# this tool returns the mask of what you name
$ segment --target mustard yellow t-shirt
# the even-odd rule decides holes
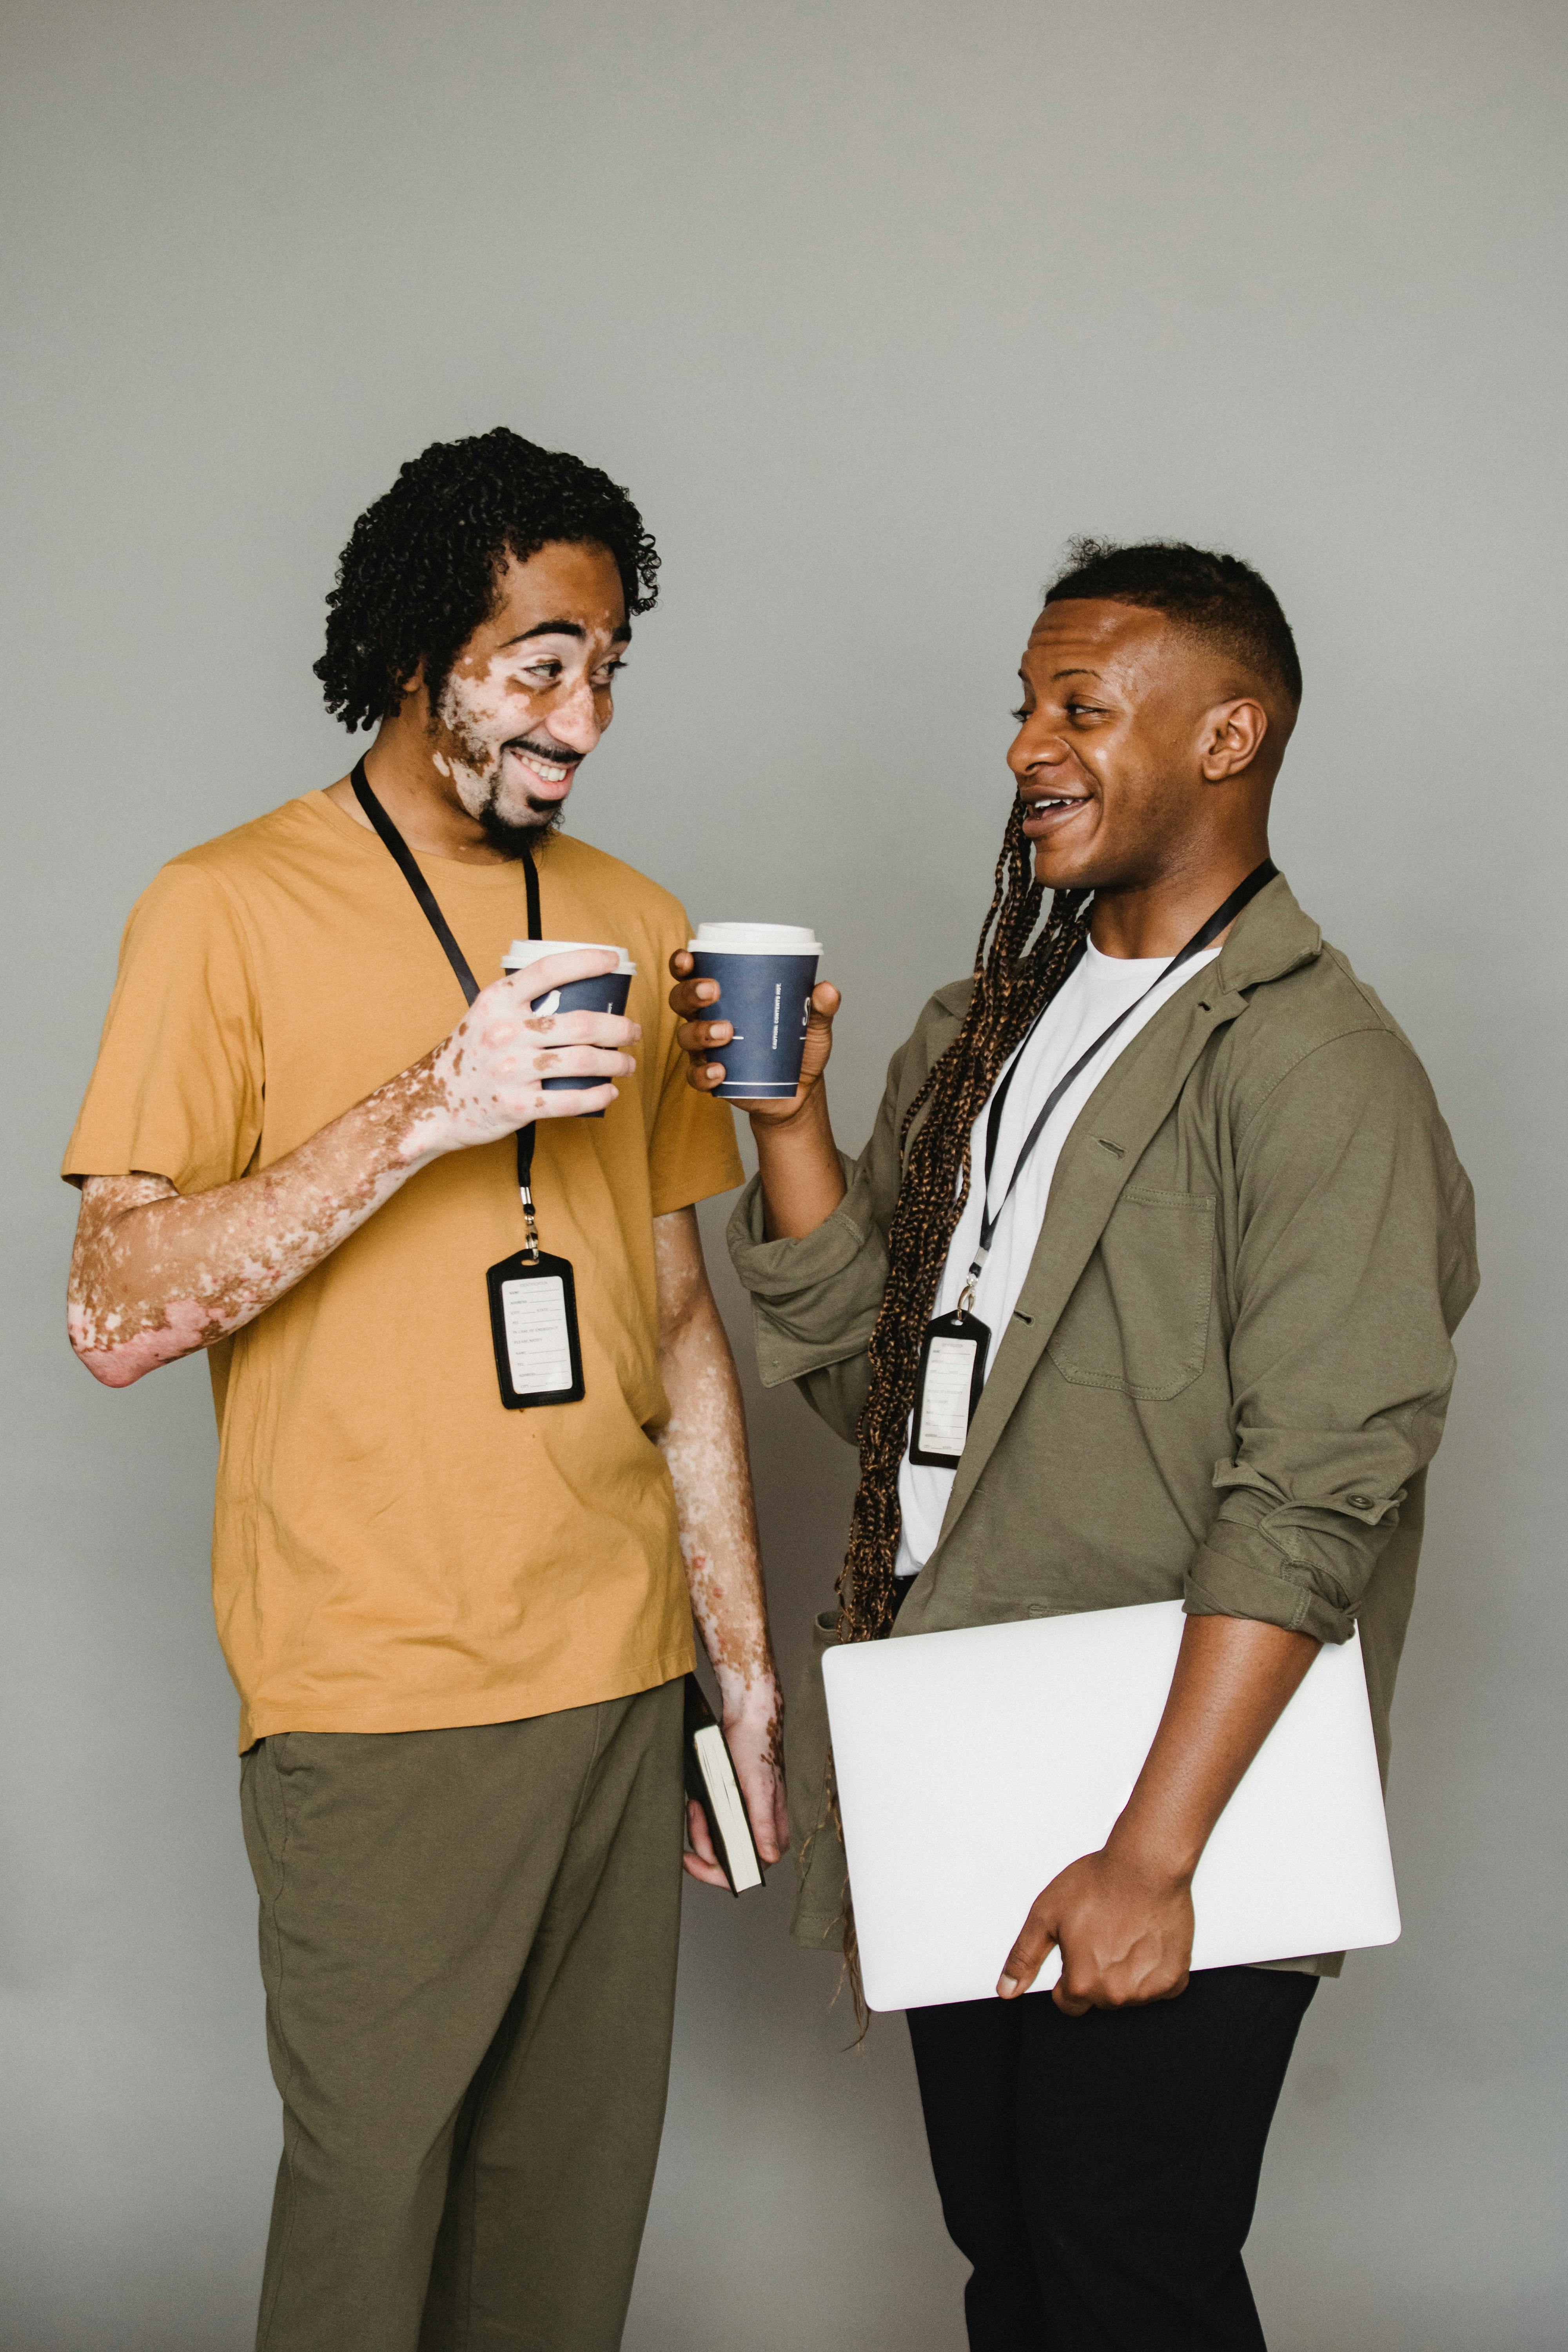
[[[740,1182],[730,1111],[688,1088],[667,1003],[666,960],[689,929],[678,900],[615,858],[568,837],[540,855],[543,936],[622,943],[638,965],[627,1011],[643,1027],[637,1070],[603,1119],[541,1122],[532,1180],[543,1246],[574,1265],[586,1396],[576,1404],[508,1412],[499,1395],[484,1276],[522,1241],[512,1140],[450,1154],[417,1174],[305,1280],[210,1356],[221,1438],[212,1563],[216,1628],[242,1702],[240,1745],[288,1729],[374,1732],[480,1724],[551,1712],[655,1686],[690,1665],[691,1631],[670,1476],[648,1430],[668,1412],[658,1369],[652,1219]],[[462,1016],[463,998],[441,948],[381,841],[317,791],[170,863],[132,909],[97,1065],[64,1164],[67,1175],[153,1172],[194,1193],[271,1164],[426,1052]],[[419,862],[481,986],[528,924],[522,867],[423,856]]]

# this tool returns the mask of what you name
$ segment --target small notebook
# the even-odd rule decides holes
[[[763,1884],[764,1872],[753,1841],[745,1805],[724,1735],[694,1674],[687,1674],[685,1685],[685,1781],[687,1795],[704,1810],[716,1854],[735,1895]]]
[[[1036,1896],[1068,1862],[1102,1846],[1142,1769],[1169,1692],[1184,1622],[1180,1601],[1170,1601],[833,1647],[823,1664],[864,1989],[870,2007],[886,2010],[993,1997],[1001,1968]],[[1394,1941],[1401,1927],[1358,1635],[1343,1645],[1324,1645],[1216,1824],[1194,1881],[1194,1969],[1302,1957]],[[1060,1956],[1053,1949],[1032,1989],[1043,1991],[1060,1978]]]

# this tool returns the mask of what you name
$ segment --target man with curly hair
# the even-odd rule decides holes
[[[219,1636],[241,1698],[242,1812],[258,1891],[269,2047],[286,2125],[257,2338],[270,2352],[396,2352],[500,2345],[602,2352],[619,2344],[664,2113],[679,1922],[682,1697],[696,1611],[762,1859],[784,1847],[779,1717],[735,1372],[704,1269],[694,1204],[740,1181],[729,1112],[693,1093],[658,978],[689,930],[679,903],[626,865],[557,832],[578,768],[606,729],[635,616],[653,605],[658,559],[632,501],[601,472],[502,430],[425,450],[357,522],[342,562],[319,672],[331,710],[376,737],[353,772],[167,865],[132,909],[100,1056],[64,1169],[82,1192],[68,1320],[77,1354],[111,1389],[199,1349],[209,1351],[221,1433],[213,1573]],[[514,1412],[486,1273],[531,1263],[534,1214],[542,1248],[574,1268],[579,1363],[536,1384],[561,1400]],[[637,966],[626,1013],[552,1010],[553,991],[616,968],[622,948]],[[512,978],[501,961],[522,932],[567,944]],[[699,1813],[686,1871],[723,1884]]]

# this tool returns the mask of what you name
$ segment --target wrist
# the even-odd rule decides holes
[[[776,1677],[771,1666],[746,1678],[732,1669],[716,1666],[714,1672],[719,1686],[724,1726],[755,1723],[763,1726],[773,1723],[782,1711],[782,1700]]]
[[[1188,1891],[1202,1852],[1201,1843],[1194,1852],[1190,1842],[1173,1838],[1169,1832],[1156,1832],[1125,1812],[1113,1827],[1104,1850],[1108,1858],[1157,1895],[1174,1895]]]
[[[448,1107],[443,1076],[437,1066],[438,1047],[369,1096],[363,1107],[375,1122],[389,1171],[405,1178],[455,1149],[458,1140]]]
[[[747,1111],[752,1131],[760,1150],[782,1144],[787,1149],[805,1139],[814,1146],[823,1134],[831,1135],[827,1114],[825,1076],[820,1075],[807,1085],[798,1104],[782,1115],[775,1107],[759,1108]]]
[[[836,1210],[846,1195],[846,1181],[828,1116],[824,1088],[819,1084],[786,1122],[759,1118],[752,1124],[764,1213],[764,1230],[767,1239],[799,1239],[815,1231]]]

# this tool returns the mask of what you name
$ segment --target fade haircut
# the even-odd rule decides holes
[[[509,555],[522,562],[549,543],[595,544],[608,551],[619,572],[628,617],[650,609],[657,599],[658,553],[628,494],[602,472],[566,452],[549,452],[503,426],[484,434],[430,446],[402,467],[394,485],[358,518],[340,560],[335,588],[329,595],[325,653],[314,666],[328,708],[352,732],[396,714],[406,680],[421,664],[433,711],[461,649],[494,609],[499,575]]]
[[[1046,590],[1045,604],[1069,599],[1095,599],[1158,611],[1286,697],[1294,712],[1300,704],[1303,679],[1294,638],[1278,598],[1260,574],[1236,556],[1172,541],[1124,545],[1081,537],[1068,543],[1067,564]]]

